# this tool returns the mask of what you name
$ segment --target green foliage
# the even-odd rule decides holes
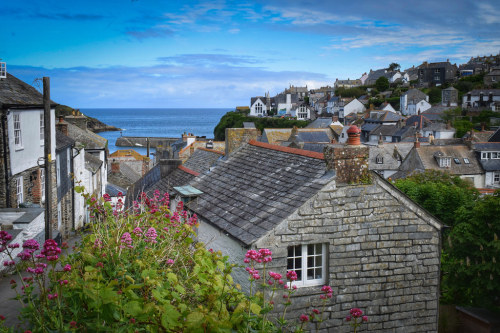
[[[491,196],[482,196],[467,182],[457,177],[437,171],[431,171],[394,182],[397,187],[439,219],[450,228],[443,233],[442,274],[441,288],[442,292],[442,302],[468,306],[485,307],[500,313],[500,266],[497,262],[500,257],[500,241],[498,237],[500,233],[500,190]]]
[[[55,108],[55,117],[64,116],[62,117],[72,115],[74,109],[68,106],[59,104]]]
[[[302,128],[309,124],[309,121],[298,120],[294,119],[281,118],[277,117],[264,117],[260,118],[247,116],[241,113],[231,112],[227,112],[221,119],[217,125],[214,129],[214,136],[215,140],[221,141],[225,140],[225,128],[243,128],[243,122],[254,122],[257,129],[261,131],[265,128],[291,128],[295,126]]]
[[[456,137],[460,138],[473,128],[473,123],[468,120],[464,119],[460,119],[462,120],[456,120],[453,122],[453,126],[456,130],[455,137]]]
[[[382,76],[378,78],[375,83],[375,88],[376,86],[377,90],[381,92],[387,90],[389,87],[389,82],[388,78]]]
[[[394,62],[390,64],[388,68],[389,71],[395,71],[400,69],[400,64]]]
[[[87,196],[93,218],[89,234],[83,236],[81,245],[71,254],[60,262],[60,267],[70,267],[64,270],[56,268],[50,271],[48,285],[39,284],[41,293],[37,295],[30,292],[21,315],[33,332],[77,331],[88,332],[132,332],[136,330],[143,332],[216,332],[238,330],[243,324],[241,316],[233,310],[245,297],[237,290],[230,274],[232,267],[220,253],[207,250],[202,243],[194,243],[194,228],[197,224],[196,217],[188,218],[181,205],[172,215],[168,208],[168,197],[143,198],[143,203],[130,212],[113,209],[108,201]],[[56,297],[47,299],[54,292]]]
[[[350,88],[340,87],[335,90],[335,95],[349,98],[353,97],[354,98],[358,98],[361,96],[366,94],[366,90],[361,87],[354,87]]]
[[[445,241],[445,256],[443,256],[443,287],[444,301],[478,307],[486,307],[500,313],[500,265],[497,261],[500,257],[500,242],[498,238],[500,234],[500,190],[493,195],[478,198],[472,208],[462,207],[457,211],[456,224]]]
[[[438,87],[431,87],[428,92],[429,98],[429,103],[432,104],[436,104],[441,102],[442,94],[442,89]]]

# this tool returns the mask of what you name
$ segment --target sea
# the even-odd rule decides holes
[[[120,149],[127,149],[132,148],[141,154],[146,154],[146,148],[134,147],[115,147],[116,139],[121,136],[164,137],[174,137],[181,138],[182,132],[191,133],[197,136],[204,136],[208,138],[213,138],[213,131],[220,119],[225,113],[235,109],[227,108],[120,108],[93,108],[83,109],[79,110],[87,116],[95,118],[108,125],[123,129],[120,131],[111,131],[97,133],[101,136],[108,140],[109,153],[112,153]]]

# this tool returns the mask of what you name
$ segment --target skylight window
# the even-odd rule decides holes
[[[470,162],[468,158],[465,158],[463,159],[465,164],[470,164]]]
[[[455,165],[456,164],[461,164],[460,160],[458,158],[454,158]]]

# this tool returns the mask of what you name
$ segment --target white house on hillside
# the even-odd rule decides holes
[[[430,97],[417,89],[411,89],[406,92],[400,97],[400,102],[401,114],[409,116],[414,115],[418,115],[418,114],[427,110],[431,108],[431,104],[428,101]]]
[[[350,114],[357,113],[361,113],[365,111],[366,111],[366,107],[357,99],[355,98],[344,106],[343,109],[339,110],[339,119],[343,119]]]

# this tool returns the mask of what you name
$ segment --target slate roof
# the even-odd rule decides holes
[[[494,134],[487,140],[490,142],[500,142],[500,128],[498,128]]]
[[[370,146],[369,155],[369,170],[397,170],[400,164],[400,161],[402,161],[413,147],[413,143],[383,143],[385,144],[374,146]],[[376,163],[377,156],[383,157],[382,158],[383,163],[380,164]]]
[[[449,127],[451,128],[447,128],[447,125],[443,123],[430,123],[423,128],[424,131],[428,131],[445,132],[456,132],[456,129]]]
[[[166,193],[170,193],[173,191],[173,187],[183,186],[187,184],[196,177],[196,173],[190,172],[190,170],[184,167],[180,166],[171,172],[168,176],[161,179],[160,181],[150,185],[150,186],[144,188],[144,193],[145,191],[148,196],[152,196],[157,189],[161,194]]]
[[[438,146],[432,145],[427,146],[422,146],[416,150],[424,166],[425,170],[433,169],[436,170],[445,170],[454,175],[482,174],[482,169],[473,151],[469,149],[466,145]],[[449,168],[440,168],[435,157],[436,154],[440,154],[451,157],[451,164]],[[461,163],[457,165],[453,159],[458,158]],[[468,158],[470,162],[469,164],[464,163],[464,158]]]
[[[127,188],[136,182],[141,178],[141,175],[133,169],[125,162],[119,162],[120,166],[119,172],[111,172],[109,169],[107,177],[110,182],[125,188]]]
[[[431,122],[430,120],[426,118],[427,117],[422,114],[420,115],[415,115],[411,116],[406,119],[406,126],[413,126],[417,128],[422,128],[428,126]]]
[[[56,130],[56,150],[60,150],[65,148],[69,146],[73,146],[75,143],[75,141],[58,130]]]
[[[255,123],[253,122],[243,122],[243,128],[256,128]]]
[[[500,96],[500,89],[475,89],[470,91],[465,95],[471,94],[471,96],[480,96],[481,93],[483,93],[483,96],[487,97],[491,92],[493,96]]]
[[[105,188],[105,192],[112,197],[117,197],[119,192],[121,192],[123,196],[126,196],[127,191],[121,187],[117,185],[113,184],[108,181]]]
[[[331,143],[333,136],[331,129],[327,128],[325,129],[298,129],[297,134],[297,140],[301,142],[314,143]]]
[[[479,161],[483,169],[488,172],[496,171],[500,171],[500,159],[492,159],[486,160],[480,159]]]
[[[281,93],[281,94],[276,95],[274,99],[276,104],[281,103],[286,103],[286,98],[287,94],[285,94]],[[296,103],[299,101],[299,97],[298,94],[294,93],[291,93],[291,104]]]
[[[315,143],[308,142],[304,143],[302,148],[301,149],[314,152],[323,153],[324,149],[327,144],[328,143]]]
[[[414,88],[415,89],[411,89],[404,93],[403,96],[407,96],[407,102],[409,105],[411,101],[414,102],[418,102],[422,100],[426,100],[427,97],[428,96],[418,89]]]
[[[96,157],[90,153],[86,152],[85,153],[85,168],[93,173],[94,173],[102,166],[103,162],[97,157]]]
[[[265,143],[275,144],[279,144],[280,142],[287,141],[289,138],[291,134],[292,129],[290,128],[267,128],[263,130],[263,135],[262,133],[261,141]]]
[[[201,148],[197,148],[193,153],[186,161],[183,165],[188,168],[194,171],[199,173],[203,173],[209,171],[210,167],[214,165],[224,154],[220,152],[213,150]]]
[[[379,112],[373,112],[371,113],[371,117],[365,119],[366,122],[396,122],[404,118],[395,112],[387,111],[382,112],[378,111]]]
[[[373,135],[392,136],[397,132],[399,128],[397,126],[393,125],[384,125],[380,124],[371,131],[369,132],[371,133],[368,134]]]
[[[500,151],[500,142],[480,142],[474,144],[474,147],[476,151]]]
[[[325,173],[325,163],[321,154],[302,150],[271,145],[252,140],[234,152],[229,159],[219,164],[211,173],[198,177],[190,182],[191,186],[203,192],[197,199],[190,202],[187,206],[205,221],[221,229],[243,244],[248,246],[264,235],[297,209],[333,178],[333,172]]]
[[[7,73],[7,77],[0,80],[0,108],[6,108],[14,106],[22,106],[27,107],[34,106],[43,107],[43,96],[37,89],[17,78],[9,73]],[[52,107],[56,104],[51,100]]]
[[[430,108],[420,113],[423,115],[430,121],[444,121],[442,117],[444,116],[444,111],[451,109],[455,107],[451,107],[438,105],[437,106],[433,106]]]
[[[332,118],[317,118],[312,122],[308,124],[305,128],[328,128],[332,123]]]
[[[76,141],[76,146],[83,145],[85,149],[105,149],[107,146],[107,140],[97,134],[92,132],[89,130],[84,130],[77,126],[67,122],[68,128],[68,136]]]

